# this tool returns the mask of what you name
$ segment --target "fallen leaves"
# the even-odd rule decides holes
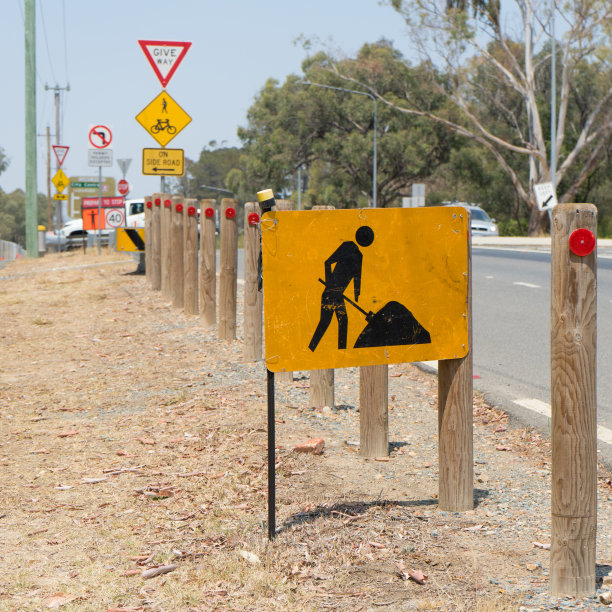
[[[62,438],[71,437],[76,435],[79,433],[78,430],[72,430],[68,431],[62,432],[58,434],[58,437]]]
[[[178,565],[173,564],[169,565],[165,565],[159,566],[143,571],[141,575],[143,579],[150,579],[160,575],[168,573],[173,571],[177,569]]]
[[[46,597],[43,600],[45,607],[52,609],[56,609],[73,601],[80,598],[79,597],[61,592],[58,592],[54,594]]]
[[[396,574],[400,578],[405,581],[410,580],[420,585],[424,585],[428,577],[420,570],[411,569],[408,571],[406,571],[403,562],[399,562],[395,564],[397,569]]]
[[[137,436],[136,441],[140,442],[144,445],[154,445],[157,443],[152,438],[142,437],[138,437]]]

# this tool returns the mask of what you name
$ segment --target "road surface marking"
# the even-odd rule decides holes
[[[492,279],[496,278],[492,275],[488,275],[484,277],[487,279]]]
[[[513,403],[538,413],[549,419],[551,418],[551,408],[550,404],[544,402],[533,398],[522,399],[514,400]],[[612,444],[612,430],[598,424],[597,429],[597,436],[599,440],[608,444]]]
[[[514,285],[527,287],[528,288],[541,288],[541,286],[539,285],[526,282],[522,282],[518,281],[517,282],[513,282]]]

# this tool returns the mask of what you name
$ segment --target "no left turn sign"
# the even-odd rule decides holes
[[[111,144],[112,140],[112,133],[110,129],[106,126],[102,125],[95,125],[90,129],[89,134],[89,141],[92,146],[99,149],[107,148]]]

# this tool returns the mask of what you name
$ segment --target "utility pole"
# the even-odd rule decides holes
[[[60,108],[60,93],[62,90],[66,91],[70,91],[70,86],[68,83],[64,88],[56,84],[55,87],[50,87],[45,83],[45,91],[52,90],[54,91],[55,114],[55,144],[60,146],[61,142]],[[57,200],[56,215],[56,223],[58,228],[61,228],[63,224],[63,220],[62,209],[63,205],[62,200]],[[56,159],[56,163],[55,167],[57,173],[60,167]]]
[[[47,154],[47,228],[50,229],[52,228],[52,216],[51,193],[51,178],[50,174],[51,166],[51,162],[50,151],[51,147],[50,140],[51,136],[50,132],[50,128],[48,125],[46,128]]]
[[[26,165],[25,188],[26,221],[25,226],[27,256],[38,258],[37,209],[37,143],[36,120],[36,91],[35,16],[35,0],[24,0],[25,50],[25,158]]]

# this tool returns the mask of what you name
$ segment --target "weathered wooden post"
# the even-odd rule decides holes
[[[335,403],[334,389],[335,377],[333,369],[324,369],[320,370],[314,370],[310,371],[309,399],[309,404],[314,407],[325,406],[333,407]],[[336,207],[331,206],[313,206],[311,210],[320,210],[324,209],[331,210]]]
[[[360,455],[366,457],[383,457],[389,455],[388,432],[388,365],[380,365],[364,366],[360,367],[360,390],[359,394],[360,416]]]
[[[183,247],[184,253],[183,257],[184,265],[184,310],[185,314],[195,315],[199,313],[198,298],[198,223],[197,200],[188,198],[185,202],[184,219],[184,243]]]
[[[200,203],[200,260],[199,293],[200,316],[202,324],[207,327],[213,327],[216,322],[216,242],[215,199],[203,199]]]
[[[293,204],[290,200],[276,199],[276,205],[274,210],[281,211],[288,211],[293,210]],[[278,372],[274,375],[277,382],[292,382],[294,377],[293,371],[284,371],[282,372]]]
[[[260,226],[261,209],[258,203],[250,202],[245,204],[244,240],[244,357],[250,361],[256,361],[262,359],[263,329],[263,303],[262,294],[258,287],[258,265],[261,235]]]
[[[183,308],[184,302],[184,218],[182,198],[175,195],[172,199],[172,209],[171,217],[172,221],[171,232],[171,244],[170,251],[171,255],[170,274],[172,305],[177,308]]]
[[[144,210],[145,218],[145,273],[147,281],[151,283],[152,268],[151,257],[152,250],[150,242],[151,239],[151,235],[153,207],[152,196],[145,196],[145,206]]]
[[[234,340],[236,336],[236,308],[237,286],[237,225],[236,218],[238,202],[234,199],[223,198],[221,204],[221,210],[220,231],[221,235],[220,252],[219,304],[218,327],[218,340]]]
[[[162,205],[161,194],[153,194],[152,237],[152,249],[151,256],[152,268],[151,285],[153,290],[161,291],[161,207]]]
[[[162,198],[161,221],[161,288],[162,296],[166,299],[172,299],[171,284],[171,242],[172,220],[171,200],[169,195],[163,193]]]
[[[576,597],[595,594],[596,562],[596,500],[597,496],[596,403],[596,295],[597,291],[596,258],[597,208],[590,204],[560,204],[552,210],[551,293],[551,401],[552,411],[551,528],[551,593],[556,596],[567,595]]]
[[[472,346],[472,322],[471,237],[468,237],[468,279],[466,313],[467,321],[469,350],[463,358],[443,360],[438,360],[438,428],[439,450],[439,509],[447,511],[465,511],[473,508],[473,369]],[[468,217],[467,228],[471,227],[469,214],[466,210]]]

